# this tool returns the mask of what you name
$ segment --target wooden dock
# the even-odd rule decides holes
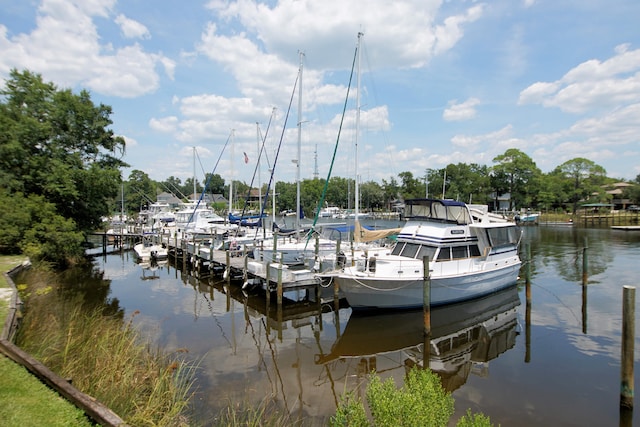
[[[177,234],[172,235],[166,234],[144,234],[154,242],[168,248],[169,254],[176,266],[182,265],[183,272],[189,270],[198,276],[209,275],[221,275],[226,282],[235,281],[241,281],[243,288],[258,286],[269,292],[277,291],[277,304],[282,304],[282,296],[284,292],[302,289],[313,289],[319,287],[322,283],[316,272],[304,266],[290,266],[277,262],[269,262],[253,259],[249,251],[228,250],[212,249],[211,244],[212,238],[187,239]],[[144,236],[140,233],[127,233],[112,244],[116,250],[127,246],[131,247]],[[102,254],[109,253],[109,247],[105,233],[94,233],[102,238]],[[100,255],[96,249],[92,255]]]

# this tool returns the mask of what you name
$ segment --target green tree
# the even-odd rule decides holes
[[[468,203],[472,203],[489,204],[490,184],[488,166],[480,165],[473,163],[469,165],[463,163],[451,164],[446,166],[447,184],[445,193],[446,197]]]
[[[130,174],[125,186],[125,204],[127,211],[131,214],[139,212],[143,207],[156,201],[157,197],[157,185],[145,172],[138,170],[133,170]]]
[[[405,171],[398,174],[398,176],[402,182],[401,187],[401,192],[402,196],[405,200],[408,199],[423,197],[424,192],[421,188],[419,179],[414,178],[413,174],[409,171]]]
[[[205,177],[205,183],[207,186],[207,193],[212,194],[224,194],[225,190],[225,182],[223,178],[218,174],[213,174],[207,173]]]
[[[326,198],[327,205],[336,206],[345,209],[352,206],[351,202],[348,201],[354,197],[350,194],[354,192],[354,180],[340,177],[332,177],[329,181]]]
[[[497,164],[493,166],[494,182],[493,186],[500,192],[508,191],[510,195],[509,209],[530,207],[538,190],[539,180],[542,173],[531,158],[520,150],[513,148],[509,148],[504,154],[496,156],[492,161]]]
[[[384,190],[378,183],[371,181],[364,183],[360,185],[360,189],[361,207],[366,210],[377,210],[382,209],[385,205]]]
[[[183,190],[183,185],[180,178],[175,177],[171,176],[164,181],[159,184],[162,190],[170,193],[175,195],[176,197],[181,198],[185,197]],[[229,198],[228,197],[228,192],[225,192],[225,197]]]
[[[56,260],[75,255],[78,249],[73,247],[79,233],[95,230],[100,226],[102,217],[109,213],[110,204],[119,191],[120,168],[127,165],[120,158],[124,152],[125,142],[123,138],[115,136],[109,128],[110,124],[111,107],[103,105],[94,105],[88,92],[84,90],[77,94],[57,88],[54,84],[43,82],[41,76],[28,71],[20,72],[13,69],[0,94],[0,183],[17,205],[20,198],[25,199],[25,205],[37,200],[47,205],[44,216],[25,210],[30,217],[27,225],[19,231],[35,254],[42,254],[43,259],[52,254],[45,254],[49,239],[38,227],[60,227],[55,239],[61,244],[57,249]],[[42,250],[34,250],[39,244]],[[27,245],[24,241],[18,247]]]
[[[563,208],[565,203],[568,199],[563,182],[563,178],[561,174],[557,172],[550,172],[552,173],[542,175],[540,182],[540,190],[537,195],[537,199],[540,207],[547,210]]]
[[[390,207],[391,203],[401,197],[400,191],[400,187],[397,181],[394,177],[390,177],[389,181],[382,179],[382,187],[384,192],[385,202],[388,207]]]
[[[604,182],[606,178],[606,172],[603,167],[590,160],[583,158],[575,158],[565,162],[553,171],[563,177],[565,181],[565,186],[568,196],[568,200],[571,204],[573,214],[577,211],[579,201],[588,201],[592,194],[597,194],[604,193],[600,187]],[[597,201],[605,201],[601,199]]]

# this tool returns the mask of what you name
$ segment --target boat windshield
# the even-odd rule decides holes
[[[449,200],[427,199],[406,200],[405,215],[406,219],[421,219],[451,222],[462,225],[473,223],[468,207],[464,203]]]
[[[434,257],[437,249],[438,248],[434,246],[422,245],[413,243],[403,242],[398,242],[395,246],[392,251],[392,255],[397,255],[405,257],[419,259],[423,259],[426,255],[432,261]]]

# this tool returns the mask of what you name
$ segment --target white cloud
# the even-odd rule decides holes
[[[518,104],[541,104],[546,107],[555,107],[570,113],[582,113],[592,110],[636,102],[640,102],[640,49],[628,50],[628,45],[621,45],[616,48],[614,56],[605,61],[593,59],[582,63],[570,70],[560,79],[554,82],[538,82],[531,85],[521,92]]]
[[[128,18],[122,14],[121,14],[116,17],[115,21],[120,27],[122,32],[126,38],[134,38],[147,39],[151,37],[151,36],[147,27],[137,21]]]
[[[127,150],[133,147],[138,146],[138,141],[135,139],[125,135],[121,135],[125,140]]]
[[[158,119],[154,118],[150,119],[149,123],[149,127],[154,130],[159,132],[168,133],[172,133],[177,129],[178,119],[176,116],[171,116]]]
[[[449,13],[441,13],[441,0],[400,0],[390,3],[383,0],[370,0],[364,6],[362,2],[346,2],[339,0],[316,1],[312,0],[280,0],[274,5],[244,1],[231,2],[223,5],[218,1],[211,1],[207,6],[225,21],[239,21],[247,30],[248,36],[255,35],[267,50],[283,58],[302,48],[314,56],[316,62],[326,68],[344,68],[344,64],[348,63],[353,49],[345,48],[345,41],[354,40],[349,46],[355,46],[357,32],[364,32],[367,42],[367,54],[373,63],[388,66],[411,67],[421,67],[435,55],[440,54],[452,48],[464,34],[463,27],[481,17],[484,5],[479,4]]]
[[[5,27],[0,27],[0,45],[4,54],[0,57],[0,74],[6,76],[11,68],[25,69],[42,74],[43,78],[64,87],[82,86],[102,94],[130,98],[153,92],[158,88],[160,78],[156,71],[156,66],[161,63],[171,78],[173,74],[174,63],[160,54],[146,52],[140,45],[136,44],[115,48],[110,44],[103,45],[93,18],[108,16],[115,4],[115,0],[101,1],[43,0],[37,11],[35,28],[29,33],[21,33],[9,38]]]
[[[449,107],[443,111],[443,119],[446,121],[459,121],[468,120],[476,116],[476,106],[480,104],[480,100],[472,97],[461,103],[456,103],[458,102],[454,100],[449,102]]]

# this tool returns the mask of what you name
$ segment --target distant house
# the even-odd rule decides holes
[[[201,200],[209,206],[213,204],[213,203],[217,203],[228,204],[228,200],[221,194],[213,194],[205,193]],[[201,193],[196,193],[189,196],[189,200],[200,200]]]
[[[495,192],[490,195],[492,202],[492,211],[508,211],[510,208],[511,197],[510,193],[506,193],[498,195],[497,196]]]
[[[159,202],[163,202],[168,203],[172,210],[173,209],[177,209],[182,201],[181,199],[170,193],[166,192],[163,192],[157,195],[157,201]]]
[[[213,194],[212,197],[213,203],[228,204],[228,200],[221,194]]]
[[[635,184],[624,182],[616,182],[616,183],[604,185],[602,187],[605,191],[611,198],[611,204],[613,205],[613,209],[618,210],[623,210],[632,204],[633,204],[631,200],[627,198],[623,198],[628,188],[635,186]]]

